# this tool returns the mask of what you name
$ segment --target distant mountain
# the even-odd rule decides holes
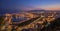
[[[60,10],[46,10],[46,12],[55,12],[60,13]]]
[[[31,11],[26,11],[29,12],[45,12],[45,10],[29,10]]]

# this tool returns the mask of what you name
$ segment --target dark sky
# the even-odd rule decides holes
[[[19,10],[38,10],[42,9],[49,10],[60,10],[60,0],[0,0],[0,13],[7,12],[15,12]]]
[[[57,10],[57,7],[59,11],[60,9],[60,0],[0,0],[1,3],[0,6],[2,9],[20,9],[24,10],[35,9],[41,9],[39,8],[50,10]],[[54,9],[51,9],[52,8]]]

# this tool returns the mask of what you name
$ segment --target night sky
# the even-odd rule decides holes
[[[16,10],[14,11],[19,10],[38,10],[42,9],[49,10],[60,10],[60,0],[0,0],[0,14],[2,10],[3,13],[5,9],[5,11],[8,10],[13,11]]]

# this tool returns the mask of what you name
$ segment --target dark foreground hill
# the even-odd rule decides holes
[[[53,21],[55,22],[51,22],[51,23],[48,27],[44,27],[41,31],[60,31],[60,18],[58,18]]]

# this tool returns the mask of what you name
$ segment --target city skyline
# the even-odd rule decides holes
[[[60,27],[59,29],[60,25],[60,0],[0,0],[0,30],[3,31],[60,31]]]

